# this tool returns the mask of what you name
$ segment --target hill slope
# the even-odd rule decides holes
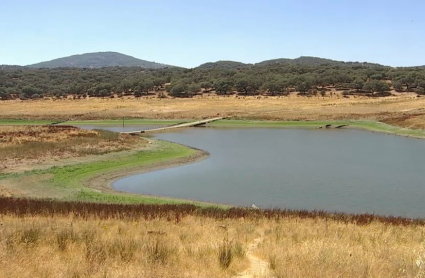
[[[197,68],[204,69],[213,69],[217,68],[222,69],[234,69],[241,68],[245,67],[252,66],[252,64],[247,64],[240,62],[234,61],[220,60],[222,61],[204,63],[197,67]]]
[[[168,67],[172,67],[173,66],[138,59],[130,56],[115,52],[98,52],[94,53],[88,53],[60,58],[49,61],[42,62],[30,65],[27,67],[36,68],[49,68],[66,67],[89,68],[114,67],[114,66],[131,67],[140,67],[152,69]]]
[[[262,66],[274,64],[285,64],[302,65],[317,66],[325,64],[338,65],[352,65],[373,66],[371,67],[379,66],[383,66],[379,64],[378,64],[363,62],[347,62],[328,59],[316,57],[306,56],[301,56],[301,57],[293,59],[289,59],[285,58],[268,60],[257,63],[254,65]]]

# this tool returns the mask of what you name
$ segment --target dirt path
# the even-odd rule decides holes
[[[244,272],[237,274],[239,275],[234,276],[234,278],[265,278],[270,277],[269,264],[265,261],[260,259],[253,254],[255,250],[256,249],[257,249],[259,244],[261,244],[264,239],[264,234],[262,234],[252,242],[249,246],[246,255],[248,259],[250,262],[250,267],[246,270]]]

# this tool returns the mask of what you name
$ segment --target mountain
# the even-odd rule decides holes
[[[217,68],[222,69],[234,69],[252,66],[252,64],[247,64],[239,62],[233,61],[221,60],[223,61],[212,62],[204,63],[197,67],[199,69],[213,69]]]
[[[116,66],[125,67],[141,67],[151,69],[155,69],[169,67],[174,67],[172,66],[143,60],[135,58],[134,57],[115,52],[97,52],[95,53],[88,53],[60,58],[49,61],[42,62],[30,65],[27,67],[36,68],[50,68],[65,67],[88,68],[93,68],[112,67]]]
[[[359,66],[376,67],[380,67],[383,65],[378,64],[363,62],[347,62],[308,56],[303,56],[293,59],[283,58],[268,60],[253,64],[248,64],[235,61],[221,61],[205,63],[196,68],[207,69],[219,68],[222,69],[235,69],[247,67],[258,66],[267,66],[275,64],[300,65],[314,66],[318,66],[326,64],[342,66]]]
[[[21,70],[26,68],[24,66],[14,65],[0,65],[0,69],[3,70]]]
[[[378,64],[363,62],[347,62],[321,58],[317,57],[305,56],[301,56],[301,57],[293,59],[289,59],[285,58],[268,60],[260,62],[255,64],[257,66],[264,66],[274,64],[282,64],[301,65],[305,65],[316,66],[325,64],[338,65],[347,65],[354,66],[352,65],[364,66],[368,66],[372,67],[383,66],[379,64]]]

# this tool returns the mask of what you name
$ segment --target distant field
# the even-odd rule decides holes
[[[425,98],[417,98],[415,94],[406,93],[395,96],[378,98],[354,97],[345,98],[339,95],[323,97],[303,97],[292,95],[285,97],[245,96],[240,97],[208,96],[185,99],[170,98],[162,99],[154,97],[148,97],[137,99],[130,97],[107,99],[96,98],[85,100],[72,100],[68,99],[60,100],[14,101],[0,101],[0,117],[4,123],[10,119],[20,119],[43,120],[44,122],[66,120],[76,123],[81,120],[114,120],[112,124],[122,124],[122,119],[131,124],[131,119],[151,119],[144,122],[138,120],[133,123],[158,124],[151,120],[170,120],[211,118],[218,116],[227,116],[235,119],[300,121],[311,120],[325,121],[330,120],[371,120],[388,121],[392,119],[398,119],[393,124],[405,127],[420,129],[425,127],[424,111],[425,103]]]
[[[48,125],[53,123],[56,121],[50,120],[36,120],[18,119],[0,119],[0,125]]]

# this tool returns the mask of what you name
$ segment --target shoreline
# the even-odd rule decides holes
[[[115,203],[190,203],[200,205],[222,206],[230,207],[223,204],[215,204],[194,200],[165,197],[121,191],[112,187],[112,183],[116,180],[127,176],[170,168],[197,162],[209,158],[209,152],[180,144],[158,139],[149,139],[153,147],[146,149],[136,148],[116,153],[110,153],[93,158],[94,156],[73,158],[72,162],[66,161],[61,165],[42,167],[33,164],[33,168],[21,171],[0,174],[0,193],[4,193],[8,196],[35,198],[48,198],[61,199],[65,201],[95,201]],[[48,176],[48,181],[44,178]]]
[[[187,148],[195,151],[195,153],[191,155],[158,162],[151,164],[126,168],[128,169],[117,169],[107,173],[102,173],[86,180],[83,183],[83,190],[88,189],[101,194],[111,194],[123,196],[132,196],[153,199],[163,201],[166,203],[191,204],[199,206],[206,206],[224,208],[237,207],[233,205],[220,203],[213,203],[206,201],[163,196],[157,195],[143,194],[120,190],[113,187],[112,184],[119,179],[131,176],[183,166],[202,161],[206,159],[210,156],[209,152],[189,146],[169,141],[157,139],[153,139],[157,141],[165,142]]]
[[[372,120],[339,120],[317,121],[274,121],[252,120],[221,120],[208,124],[207,127],[232,128],[276,128],[295,129],[299,128],[312,129],[317,129],[324,128],[328,124],[333,125],[329,130],[336,129],[336,126],[343,125],[348,125],[340,129],[354,129],[363,130],[371,132],[377,132],[386,134],[419,139],[425,139],[425,130],[421,129],[412,129],[391,125],[383,122]]]
[[[136,169],[132,167],[125,169],[114,170],[110,172],[103,174],[97,176],[89,179],[84,182],[84,186],[91,189],[106,193],[122,193],[134,195],[139,196],[144,196],[177,200],[188,200],[186,199],[172,198],[153,195],[143,194],[139,194],[120,190],[113,187],[112,184],[119,179],[135,175],[177,167],[187,165],[205,160],[210,156],[209,152],[184,145],[171,142],[171,143],[179,145],[195,150],[195,154],[186,157],[182,157],[174,159],[170,161],[163,161],[144,166],[140,166]]]

